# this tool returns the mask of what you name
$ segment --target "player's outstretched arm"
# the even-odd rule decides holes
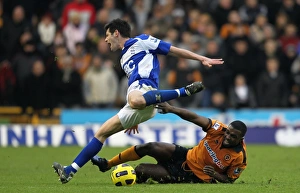
[[[179,48],[174,46],[171,46],[170,50],[170,54],[174,55],[174,56],[182,58],[196,60],[201,61],[203,65],[210,67],[213,65],[217,65],[222,64],[224,63],[223,59],[219,58],[220,59],[212,59],[195,53],[188,50]]]
[[[155,106],[156,108],[160,109],[160,113],[164,114],[168,113],[172,113],[177,115],[183,119],[193,123],[203,128],[207,128],[209,126],[210,122],[208,118],[198,115],[195,113],[186,109],[181,108],[173,106],[172,106],[166,102],[162,103],[160,103]]]

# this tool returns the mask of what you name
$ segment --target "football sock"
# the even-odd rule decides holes
[[[70,172],[74,172],[75,173],[85,164],[94,156],[100,151],[103,145],[98,139],[94,137],[86,146],[78,155],[73,162],[73,163],[65,168],[65,171],[68,175]]]
[[[186,92],[185,91],[185,87],[183,87],[179,89],[169,90],[152,90],[145,93],[143,95],[146,101],[146,106],[163,102],[167,101],[180,97],[188,96]]]
[[[108,161],[108,168],[110,168],[117,165],[122,163],[126,163],[128,161],[133,161],[137,160],[141,158],[136,152],[135,150],[135,146],[133,146],[123,151]]]

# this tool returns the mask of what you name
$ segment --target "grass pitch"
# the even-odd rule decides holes
[[[117,187],[113,185],[110,179],[110,172],[102,173],[98,171],[97,167],[91,165],[91,163],[86,164],[75,176],[73,180],[67,184],[62,185],[59,181],[51,166],[55,160],[63,164],[69,164],[80,151],[82,147],[37,148],[39,147],[29,148],[24,147],[14,148],[0,148],[0,193],[13,193],[17,192],[24,193],[58,193],[62,192],[73,193],[87,193],[91,192],[116,193],[120,192],[125,193],[162,193],[192,193],[196,192],[209,193],[224,193],[228,192],[233,193],[246,193],[250,192],[261,193],[265,192],[272,193],[293,193],[300,192],[300,184],[299,180],[300,168],[299,159],[300,161],[300,148],[289,148],[267,145],[248,145],[248,166],[239,179],[233,184],[137,184],[127,187]],[[104,147],[99,155],[103,157],[110,158],[126,148],[114,148]],[[140,162],[155,162],[152,158],[146,157],[138,161],[128,163],[134,167]]]

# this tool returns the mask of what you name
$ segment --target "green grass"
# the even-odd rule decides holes
[[[265,192],[276,193],[294,193],[299,192],[300,188],[299,178],[300,170],[300,148],[288,148],[275,146],[259,145],[248,145],[248,166],[239,179],[233,184],[143,184],[139,184],[129,187],[117,187],[113,185],[110,179],[110,172],[103,173],[98,172],[97,168],[89,163],[78,172],[70,183],[62,185],[59,181],[51,166],[54,160],[64,164],[69,164],[81,149],[80,147],[39,148],[28,148],[24,147],[18,148],[0,148],[0,192],[7,193],[13,193],[17,192],[26,193],[41,193],[45,192],[54,193],[66,192],[75,193],[101,192],[106,193],[116,193],[120,192],[125,193],[162,193],[181,193],[185,192],[190,193],[196,192],[207,193],[224,193],[228,192],[233,193],[245,193],[250,192],[261,193]],[[112,148],[104,147],[100,155],[109,158],[126,148]],[[154,159],[148,157],[136,162],[128,162],[134,167],[140,162],[154,162]]]

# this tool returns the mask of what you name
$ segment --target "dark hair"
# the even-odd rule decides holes
[[[122,37],[127,38],[131,37],[130,36],[131,30],[131,28],[128,22],[124,20],[119,19],[115,19],[105,25],[104,28],[106,32],[109,28],[109,32],[112,34],[115,30],[118,30]]]
[[[241,131],[242,136],[244,137],[247,131],[247,126],[241,121],[237,120],[230,123],[230,125],[235,129]]]

